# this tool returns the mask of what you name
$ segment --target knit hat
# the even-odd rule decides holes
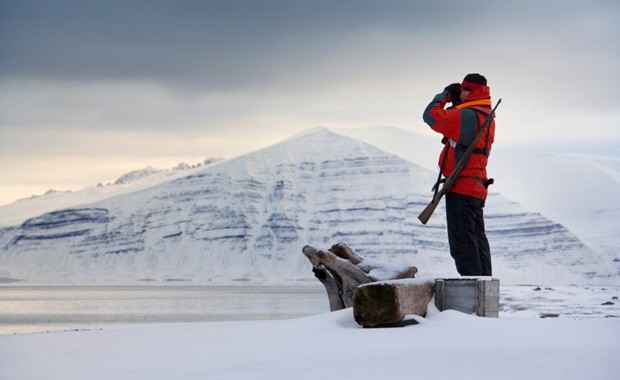
[[[461,85],[461,90],[467,90],[472,91],[480,87],[487,85],[487,79],[483,76],[477,73],[472,73],[466,75]]]

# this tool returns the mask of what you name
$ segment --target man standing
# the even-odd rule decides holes
[[[485,232],[483,209],[487,195],[487,187],[492,181],[487,178],[486,167],[494,138],[495,124],[492,120],[489,126],[478,141],[468,162],[457,178],[453,186],[445,196],[448,235],[451,255],[455,261],[457,271],[464,276],[492,276],[492,269],[489,244]],[[492,110],[490,92],[486,78],[479,74],[467,74],[461,84],[454,83],[446,87],[442,93],[436,95],[424,111],[423,119],[433,130],[443,135],[445,146],[439,158],[440,171],[446,178],[451,174],[455,166],[478,132],[485,120]],[[447,102],[452,102],[452,107],[445,109]]]

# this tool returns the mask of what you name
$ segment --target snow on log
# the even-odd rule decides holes
[[[384,280],[414,278],[417,271],[416,266],[405,266],[379,262],[375,260],[366,259],[360,256],[344,243],[337,243],[326,251],[320,250],[308,245],[302,248],[302,252],[312,264],[315,276],[324,286],[327,292],[331,311],[339,310],[344,308],[353,306],[353,294],[356,288],[360,285]]]

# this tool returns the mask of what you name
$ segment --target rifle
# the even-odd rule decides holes
[[[457,178],[468,162],[471,155],[477,143],[492,120],[495,111],[501,102],[500,98],[497,103],[485,120],[479,131],[470,144],[459,161],[455,166],[453,171],[446,179],[442,187],[434,196],[432,200],[419,215],[418,218],[423,224],[427,223],[442,198],[452,187]]]

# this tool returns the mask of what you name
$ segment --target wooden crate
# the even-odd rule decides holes
[[[449,309],[463,312],[469,314],[474,314],[484,317],[498,317],[499,309],[499,280],[489,277],[483,277],[479,278],[435,279],[435,304],[440,311]]]

